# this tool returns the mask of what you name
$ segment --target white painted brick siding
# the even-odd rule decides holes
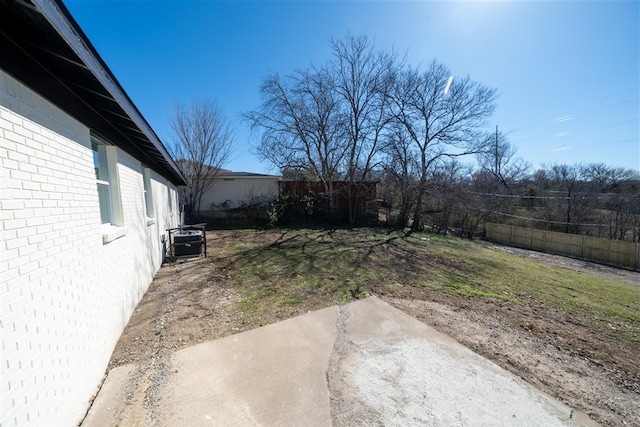
[[[163,230],[177,225],[178,212],[169,212],[169,193],[174,197],[173,206],[177,206],[175,187],[155,172],[151,176],[156,223],[146,224],[141,163],[121,150],[117,152],[125,236],[103,245],[99,205],[90,140],[90,130],[0,70],[0,358],[0,423],[3,427],[33,425],[76,425],[83,416],[103,377],[109,358],[122,331],[161,263]]]

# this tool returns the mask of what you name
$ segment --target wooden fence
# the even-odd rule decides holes
[[[522,248],[551,253],[614,266],[632,270],[639,271],[640,265],[640,243],[635,243],[594,237],[541,230],[501,224],[486,223],[486,239],[492,241]]]
[[[341,223],[349,223],[349,210],[352,203],[356,203],[356,223],[360,225],[378,224],[377,182],[373,181],[351,183],[343,181],[332,182],[335,206],[334,213],[330,213],[328,196],[325,192],[323,183],[314,181],[280,181],[280,194],[288,197],[287,201],[290,212],[296,219],[300,219],[324,222],[331,220]],[[358,197],[353,196],[357,192]],[[307,210],[310,205],[312,209]],[[348,192],[351,188],[352,193]]]

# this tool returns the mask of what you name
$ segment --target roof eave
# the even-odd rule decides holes
[[[131,100],[61,1],[55,0],[25,0],[20,2],[0,2],[0,14],[4,14],[0,31],[0,40],[8,52],[0,58],[0,67],[97,133],[136,157],[144,164],[151,167],[177,185],[185,185],[186,181],[175,162],[153,130]]]

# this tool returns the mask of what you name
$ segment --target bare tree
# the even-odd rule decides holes
[[[607,231],[604,237],[621,240],[629,238],[633,241],[637,241],[640,230],[636,227],[640,221],[640,174],[636,171],[629,169],[611,167],[602,163],[593,163],[586,166],[585,174],[591,181],[598,191],[597,210],[600,214],[599,222],[607,226],[603,228]]]
[[[530,165],[516,155],[516,147],[511,144],[506,135],[498,131],[497,126],[495,134],[487,134],[485,137],[486,140],[482,151],[478,152],[477,157],[481,170],[488,172],[502,189],[494,188],[492,191],[501,192],[500,189],[508,194],[512,194],[512,188],[515,183],[525,177]]]
[[[580,234],[582,228],[581,224],[586,222],[591,211],[595,205],[595,200],[593,196],[598,192],[595,185],[589,178],[589,168],[583,164],[553,164],[548,168],[551,181],[552,197],[548,205],[553,207],[550,212],[557,212],[556,216],[552,219],[558,222],[564,222],[563,231],[566,233],[571,233]]]
[[[339,121],[344,127],[344,132],[342,132],[345,156],[343,169],[348,186],[349,214],[349,222],[353,224],[356,220],[358,201],[360,195],[361,183],[367,180],[373,169],[379,165],[380,146],[385,128],[391,120],[390,110],[387,97],[397,65],[395,55],[375,50],[373,43],[365,36],[348,35],[344,40],[332,40],[333,57],[327,66],[328,74],[340,105],[341,117]]]
[[[358,184],[366,179],[379,163],[378,154],[384,128],[389,121],[388,99],[385,95],[390,84],[394,65],[394,55],[374,51],[373,43],[365,37],[349,35],[345,40],[332,40],[333,56],[323,67],[297,71],[284,77],[274,74],[265,79],[261,87],[263,101],[260,109],[245,115],[254,130],[262,131],[257,150],[261,155],[282,170],[303,170],[311,172],[323,185],[328,196],[330,214],[334,208],[333,182],[337,180],[348,181],[349,220],[352,224],[356,219],[360,188]]]
[[[569,233],[593,235],[605,238],[636,241],[640,239],[640,177],[637,171],[613,167],[600,163],[589,164],[558,164],[544,165],[531,176],[528,183],[527,194],[523,201],[530,217],[536,221],[536,226]]]
[[[441,233],[446,234],[455,224],[459,227],[459,236],[464,232],[465,224],[468,220],[468,210],[466,194],[466,181],[470,174],[470,167],[459,162],[456,158],[451,159],[444,159],[433,167],[430,171],[430,179],[433,196],[427,205],[430,211],[436,214],[435,216],[437,231]]]
[[[260,110],[244,114],[253,129],[262,131],[257,150],[260,155],[281,169],[306,170],[322,183],[328,196],[330,213],[334,210],[333,181],[337,179],[340,173],[339,167],[345,155],[342,133],[344,129],[340,124],[339,107],[331,81],[326,70],[298,70],[293,74],[281,77],[277,74],[273,74],[266,78],[260,89],[263,100]]]
[[[411,144],[411,149],[419,167],[417,179],[418,183],[413,219],[412,230],[421,229],[430,170],[443,158],[452,158],[477,153],[484,150],[487,143],[487,139],[480,136],[479,129],[493,112],[495,108],[496,91],[468,78],[454,79],[448,68],[434,60],[423,73],[417,69],[408,69],[401,73],[389,95],[393,105],[395,119],[405,130]]]
[[[360,188],[357,184],[370,178],[372,172],[383,164],[387,171],[403,188],[403,218],[412,208],[414,217],[414,228],[420,227],[430,169],[441,160],[481,152],[487,142],[481,136],[479,128],[495,108],[495,91],[467,78],[453,80],[449,69],[434,61],[425,72],[415,69],[403,69],[395,54],[375,51],[373,43],[365,37],[349,35],[345,40],[332,41],[333,56],[323,67],[297,71],[282,78],[276,74],[269,76],[261,87],[263,102],[259,110],[245,115],[254,130],[261,131],[257,152],[281,169],[310,171],[326,188],[330,204],[333,200],[332,182],[339,179],[348,182],[349,222],[355,222]]]
[[[224,165],[229,161],[232,151],[233,133],[227,121],[223,116],[217,103],[213,101],[193,101],[187,107],[178,101],[174,106],[174,114],[171,120],[171,126],[174,133],[173,144],[170,148],[171,153],[187,181],[187,185],[179,188],[180,201],[185,205],[185,211],[188,222],[196,220],[200,216],[202,196],[213,187],[214,179]]]
[[[516,149],[509,141],[506,135],[496,129],[496,133],[486,133],[482,150],[478,152],[476,156],[478,161],[479,169],[471,175],[470,187],[472,191],[465,196],[465,204],[466,208],[464,226],[468,235],[472,236],[480,224],[492,219],[499,221],[504,220],[504,214],[511,215],[516,208],[516,204],[520,202],[520,196],[524,191],[521,187],[521,181],[525,179],[529,164],[520,158],[516,156]]]
[[[395,212],[393,216],[393,221],[396,226],[403,227],[407,226],[417,195],[417,181],[419,166],[409,138],[406,134],[406,129],[396,123],[392,123],[391,130],[387,134],[386,142],[383,146],[385,157],[384,169],[388,181],[387,185],[392,187],[392,191],[387,190],[387,193],[394,195],[386,202],[390,202]]]

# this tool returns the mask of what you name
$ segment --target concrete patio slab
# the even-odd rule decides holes
[[[596,425],[584,415],[553,399],[484,358],[424,324],[374,297],[339,307],[332,307],[278,323],[178,351],[152,368],[140,370],[138,366],[122,366],[111,371],[82,426],[184,425],[197,426],[370,426],[374,425],[395,426],[419,425],[424,426],[565,426]],[[139,390],[144,390],[145,396],[131,397]],[[140,388],[140,383],[145,381],[153,386]]]

